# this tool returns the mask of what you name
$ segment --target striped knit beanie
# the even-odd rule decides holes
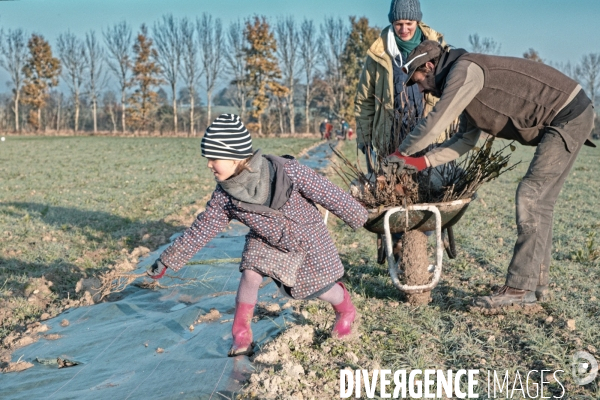
[[[238,115],[232,114],[220,114],[207,129],[201,143],[202,156],[207,158],[218,159],[241,160],[245,159],[253,155],[251,136]]]

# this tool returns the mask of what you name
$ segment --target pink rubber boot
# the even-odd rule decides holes
[[[233,343],[228,353],[229,358],[230,357],[241,355],[252,355],[254,344],[252,341],[251,321],[254,313],[255,304],[252,304],[237,302],[232,329]]]
[[[342,338],[349,335],[351,332],[351,327],[356,315],[356,310],[351,301],[349,293],[342,282],[338,282],[344,291],[344,297],[341,303],[333,306],[336,315],[336,319],[332,333],[332,337],[337,338]]]

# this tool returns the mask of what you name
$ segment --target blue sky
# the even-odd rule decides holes
[[[380,0],[180,0],[19,0],[15,1],[0,1],[0,24],[5,28],[22,28],[29,32],[41,33],[54,44],[57,35],[68,30],[80,36],[91,29],[99,32],[107,26],[125,19],[136,29],[143,23],[151,24],[163,15],[170,13],[177,17],[189,16],[194,17],[205,12],[222,19],[224,23],[258,14],[274,18],[281,16],[294,16],[299,21],[305,17],[320,23],[325,16],[339,16],[345,18],[351,15],[366,16],[372,25],[383,27],[388,24],[387,17],[390,0]],[[535,48],[545,60],[556,62],[578,62],[583,54],[600,51],[600,0],[420,0],[425,22],[445,35],[447,42],[455,46],[468,48],[468,34],[478,33],[482,37],[493,37],[501,46],[501,55],[520,56],[530,47]]]

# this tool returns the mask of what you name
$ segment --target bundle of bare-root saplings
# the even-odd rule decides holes
[[[509,165],[511,153],[516,148],[511,142],[501,146],[494,146],[494,137],[490,136],[481,141],[481,146],[475,147],[461,158],[434,168],[428,168],[419,172],[409,166],[386,161],[386,157],[396,151],[402,141],[415,126],[414,119],[408,118],[402,124],[402,118],[390,118],[390,130],[394,132],[390,137],[376,136],[364,155],[368,165],[365,172],[360,166],[360,162],[353,162],[344,156],[341,152],[334,149],[336,155],[343,163],[334,163],[334,169],[349,187],[353,196],[369,209],[417,204],[447,202],[460,199],[471,198],[480,186],[515,168],[518,163]],[[449,139],[459,131],[458,121],[446,129],[441,139]],[[413,156],[417,157],[423,155],[442,143],[433,143],[422,151]],[[361,130],[358,126],[359,136]]]

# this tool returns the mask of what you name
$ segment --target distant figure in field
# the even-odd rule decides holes
[[[326,140],[330,140],[331,138],[331,134],[333,130],[333,126],[331,123],[327,122],[326,125],[325,138]]]
[[[326,132],[326,128],[328,121],[327,119],[324,119],[321,123],[319,127],[319,131],[321,136],[321,140],[323,140]]]
[[[347,137],[349,126],[348,122],[344,119],[342,119],[341,124],[341,135],[344,141],[345,139],[346,141]]]

